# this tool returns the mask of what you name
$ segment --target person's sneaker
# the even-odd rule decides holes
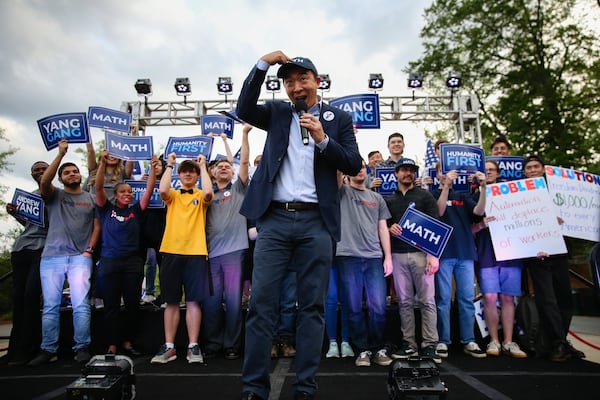
[[[48,363],[56,362],[58,360],[57,353],[51,352],[45,350],[41,350],[36,357],[29,361],[26,365],[30,367],[34,367]]]
[[[572,345],[570,341],[567,340],[566,345],[567,350],[568,350],[571,355],[572,358],[583,359],[581,358],[586,358],[586,357],[585,353],[577,349]]]
[[[337,342],[333,341],[331,342],[330,342],[328,351],[326,354],[326,358],[338,358],[340,357],[340,353],[339,348]]]
[[[371,365],[370,359],[372,353],[369,351],[364,351],[359,354],[355,361],[355,365],[359,367],[367,367]]]
[[[145,294],[142,298],[142,302],[147,304],[152,303],[156,300],[156,297],[154,295],[150,294]]]
[[[75,355],[74,358],[75,361],[82,364],[87,363],[90,359],[91,357],[89,351],[87,347],[84,347],[77,350]]]
[[[196,363],[204,363],[203,357],[200,348],[197,344],[187,350],[187,354],[186,358],[189,364]]]
[[[352,348],[348,342],[342,342],[341,345],[341,357],[344,358],[349,357],[353,357],[356,355],[355,354]]]
[[[447,344],[443,343],[438,343],[436,347],[436,353],[442,358],[447,358],[449,353],[448,346]]]
[[[501,346],[499,342],[495,340],[491,340],[488,344],[486,350],[486,354],[492,356],[499,356],[500,354]]]
[[[391,354],[391,357],[395,359],[406,359],[410,357],[411,356],[415,356],[418,354],[416,350],[415,349],[411,347],[409,343],[405,341],[402,341],[400,348],[395,351]]]
[[[503,354],[507,355],[514,358],[527,358],[527,354],[523,351],[520,348],[517,343],[513,342],[509,342],[502,345],[502,350]]]
[[[288,358],[295,357],[296,353],[296,350],[292,344],[289,338],[283,337],[281,343],[281,355],[286,358]]]
[[[164,343],[158,352],[151,360],[151,364],[165,364],[176,359],[177,357],[175,348],[168,348]]]
[[[379,365],[383,366],[387,366],[391,364],[393,359],[389,358],[385,349],[380,349],[373,357],[373,362]]]
[[[425,357],[430,358],[437,364],[443,363],[442,362],[442,360],[440,356],[436,351],[436,347],[434,345],[430,345],[423,348],[422,347],[421,353],[421,357]]]
[[[478,358],[485,358],[487,355],[479,346],[476,342],[470,342],[465,345],[464,345],[463,349],[464,353],[473,357]]]

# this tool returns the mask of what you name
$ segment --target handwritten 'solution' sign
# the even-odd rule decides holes
[[[581,171],[546,165],[545,170],[550,194],[554,203],[558,209],[564,222],[561,226],[563,235],[598,242],[600,241],[600,176]]]

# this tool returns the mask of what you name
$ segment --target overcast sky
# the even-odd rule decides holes
[[[233,97],[237,97],[243,81],[258,57],[279,48],[289,56],[306,56],[312,59],[320,73],[330,74],[333,89],[325,96],[336,97],[367,92],[368,73],[380,72],[386,81],[380,96],[407,95],[406,76],[401,69],[421,54],[419,33],[423,25],[423,13],[430,0],[411,1],[357,0],[336,1],[310,0],[295,2],[224,0],[217,1],[153,0],[95,0],[2,0],[0,4],[0,126],[5,130],[11,146],[20,149],[11,160],[13,173],[4,173],[3,184],[10,186],[4,200],[10,200],[16,187],[31,191],[35,186],[29,175],[29,167],[36,159],[50,161],[56,156],[56,149],[46,152],[36,123],[38,119],[58,113],[87,111],[89,105],[119,109],[121,102],[139,100],[133,85],[137,78],[151,78],[154,93],[150,100],[182,100],[174,94],[173,84],[176,77],[190,77],[194,100],[219,100],[215,84],[219,76],[231,76],[234,84]],[[386,137],[397,129],[407,134],[406,156],[424,158],[424,139],[410,122],[384,124],[379,132],[362,130],[357,137],[364,158],[370,150],[379,149],[387,158]],[[163,128],[148,128],[146,134],[154,136],[155,150],[170,136],[187,136],[174,126],[165,133]],[[256,140],[251,140],[251,156],[260,153],[265,132],[254,132]],[[83,145],[71,145],[66,160],[75,161],[87,173],[80,157],[73,152]],[[231,146],[234,152],[240,147],[237,138]],[[7,143],[1,142],[1,150],[6,151]],[[200,134],[198,125],[191,133]],[[222,152],[218,145],[216,140],[215,151]],[[102,137],[93,137],[95,143]]]

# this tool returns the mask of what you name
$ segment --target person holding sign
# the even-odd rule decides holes
[[[161,286],[161,295],[166,304],[164,312],[164,324],[165,342],[157,353],[151,360],[151,364],[165,364],[177,358],[174,342],[180,318],[180,303],[184,289],[186,304],[186,322],[189,343],[186,356],[188,363],[204,363],[198,342],[202,315],[199,303],[207,297],[209,284],[208,251],[205,228],[206,212],[213,199],[212,183],[207,170],[207,162],[204,155],[197,156],[197,161],[185,160],[178,165],[178,173],[182,188],[178,190],[171,187],[172,176],[171,171],[176,163],[176,153],[169,153],[167,163],[159,185],[160,196],[167,206],[166,226],[160,249],[162,257],[159,274]],[[196,188],[199,176],[201,179],[201,190]]]
[[[531,277],[535,295],[536,304],[543,324],[549,336],[552,346],[549,360],[556,362],[564,362],[571,358],[584,358],[586,354],[574,348],[567,339],[568,332],[573,314],[573,309],[568,259],[567,254],[560,254],[550,255],[546,252],[539,251],[537,257],[525,259],[524,264],[528,270]],[[544,177],[545,171],[544,164],[540,156],[530,155],[523,161],[523,173],[526,178]],[[562,220],[557,216],[560,225]]]
[[[298,310],[295,368],[297,380],[293,385],[295,399],[313,399],[317,390],[316,375],[321,357],[321,339],[324,334],[324,297],[327,289],[335,242],[340,240],[340,210],[337,183],[337,170],[353,176],[361,169],[361,159],[353,129],[352,117],[347,112],[322,102],[317,95],[320,79],[312,61],[304,57],[290,58],[280,50],[265,55],[256,63],[245,81],[238,100],[236,112],[240,118],[256,127],[268,131],[262,158],[250,184],[240,212],[248,218],[257,220],[258,233],[254,255],[253,288],[247,317],[243,377],[242,399],[268,399],[270,390],[269,376],[271,364],[270,353],[280,294],[281,282],[289,269],[296,271],[297,280]],[[291,104],[280,101],[257,102],[268,70],[274,64],[282,64],[276,75],[281,78]]]
[[[106,161],[104,183],[105,181],[107,195],[110,202],[114,202],[114,189],[115,185],[127,179],[130,179],[134,168],[134,161],[128,161],[123,164],[123,160],[109,155]],[[96,158],[96,154],[93,143],[91,141],[86,144],[87,150],[87,163],[89,174],[84,185],[84,190],[89,192],[95,196],[97,184],[96,184],[98,169],[98,162]],[[131,125],[132,133],[133,137],[138,135],[136,125]]]
[[[431,193],[426,190],[416,186],[414,182],[418,167],[412,159],[401,158],[395,168],[395,173],[398,183],[398,188],[394,194],[385,198],[391,217],[388,221],[389,232],[392,236],[391,243],[393,266],[393,279],[396,291],[399,297],[399,309],[402,334],[403,338],[400,348],[391,354],[392,358],[406,359],[419,353],[419,347],[416,341],[416,331],[414,309],[416,299],[421,315],[421,330],[422,336],[421,355],[432,359],[437,363],[441,363],[441,359],[436,353],[436,346],[438,342],[437,321],[437,313],[435,301],[435,293],[434,276],[438,269],[438,258],[421,251],[399,238],[402,234],[402,229],[399,222],[406,211],[410,206],[434,218],[438,218],[437,204]]]
[[[6,212],[14,217],[24,228],[23,232],[14,242],[10,257],[13,273],[13,320],[7,354],[0,358],[0,364],[17,365],[22,365],[28,362],[36,353],[40,343],[41,333],[41,327],[39,314],[41,289],[39,270],[41,256],[47,233],[47,225],[41,226],[25,220],[19,217],[16,204],[6,203]],[[31,167],[31,176],[39,186],[33,193],[38,194],[41,177],[48,167],[47,163],[43,161],[37,161]]]
[[[440,257],[440,267],[435,279],[438,320],[438,332],[440,342],[437,347],[437,353],[442,357],[448,357],[448,346],[451,342],[450,331],[450,312],[453,288],[452,281],[453,276],[456,284],[456,300],[458,304],[460,341],[463,345],[463,352],[475,358],[485,358],[486,354],[475,341],[474,330],[475,321],[474,292],[474,261],[477,257],[476,250],[471,230],[471,218],[475,215],[480,216],[484,215],[486,199],[486,184],[485,175],[479,171],[474,174],[480,188],[480,194],[477,202],[470,193],[457,192],[452,190],[453,182],[458,176],[457,170],[452,170],[445,175],[441,174],[441,166],[438,162],[437,169],[437,176],[440,182],[440,187],[432,193],[437,198],[437,202],[440,220],[454,228],[448,243]]]
[[[96,213],[94,197],[81,189],[81,175],[79,169],[75,164],[68,162],[59,165],[67,153],[69,142],[64,139],[59,142],[57,155],[41,177],[40,191],[47,207],[49,220],[47,237],[40,264],[40,276],[43,296],[42,335],[41,352],[27,365],[34,366],[56,361],[59,342],[60,318],[60,305],[62,300],[65,275],[69,284],[73,316],[75,361],[82,363],[89,361],[90,357],[88,348],[91,342],[90,329],[91,311],[89,301],[90,281],[92,270],[92,257],[100,236],[101,225]],[[55,188],[52,182],[58,171],[58,181],[64,185],[63,189]]]
[[[155,174],[150,174],[147,181],[146,190],[139,202],[132,205],[134,198],[131,186],[126,183],[118,183],[114,188],[114,204],[109,201],[104,185],[105,170],[109,159],[108,151],[103,149],[97,173],[96,203],[102,224],[102,245],[96,280],[96,291],[104,301],[104,327],[107,333],[108,353],[116,354],[119,341],[123,338],[122,348],[125,354],[131,356],[141,355],[132,346],[132,341],[135,335],[140,288],[143,277],[143,253],[140,245],[142,214],[146,209],[151,198],[156,180]],[[125,323],[122,333],[119,328],[119,318],[121,298],[123,298],[125,309]],[[154,156],[151,171],[161,162]]]
[[[515,316],[515,296],[521,296],[521,285],[522,263],[516,260],[497,261],[488,227],[488,222],[496,220],[494,216],[485,216],[482,220],[472,225],[472,231],[475,235],[476,246],[478,255],[479,281],[480,289],[483,294],[484,316],[491,340],[487,345],[486,354],[497,357],[501,352],[515,358],[526,358],[527,354],[520,349],[517,343],[512,340]],[[494,161],[486,161],[486,185],[495,184],[500,174],[499,165]],[[504,339],[500,345],[498,327],[501,320]],[[497,302],[499,296],[501,305],[500,316],[497,310]]]
[[[226,359],[234,360],[240,357],[241,349],[242,315],[241,303],[242,265],[244,254],[248,247],[247,220],[239,212],[249,180],[249,144],[248,135],[253,126],[244,124],[243,131],[238,179],[232,183],[235,174],[233,163],[225,159],[218,160],[214,167],[213,201],[206,213],[206,232],[208,243],[210,271],[215,292],[204,300],[203,307],[204,318],[212,322],[204,325],[205,352],[214,354],[224,349]]]
[[[404,138],[402,134],[398,132],[394,132],[388,136],[388,145],[389,155],[388,159],[381,161],[377,164],[376,164],[375,168],[394,168],[399,160],[401,159],[403,154],[405,145],[404,142]],[[369,187],[373,190],[377,190],[383,183],[383,180],[380,178],[375,178],[371,180]],[[374,175],[374,168],[373,173]]]

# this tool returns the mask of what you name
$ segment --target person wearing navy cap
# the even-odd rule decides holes
[[[295,368],[297,380],[293,385],[294,399],[313,399],[317,391],[316,374],[320,362],[322,342],[324,335],[324,301],[327,289],[335,242],[340,241],[340,204],[337,182],[337,171],[355,176],[361,168],[362,162],[356,141],[351,114],[320,101],[317,92],[320,80],[315,66],[311,60],[305,57],[290,58],[281,51],[274,51],[261,57],[245,80],[238,100],[236,114],[247,123],[268,132],[261,161],[249,185],[240,212],[248,218],[257,220],[258,235],[256,241],[252,287],[246,326],[245,350],[242,377],[242,399],[268,399],[270,390],[271,349],[274,325],[277,318],[281,283],[288,270],[296,271],[298,303]],[[264,104],[257,104],[268,69],[274,64],[282,64],[276,75],[281,78],[291,104],[280,101],[268,101]]]

